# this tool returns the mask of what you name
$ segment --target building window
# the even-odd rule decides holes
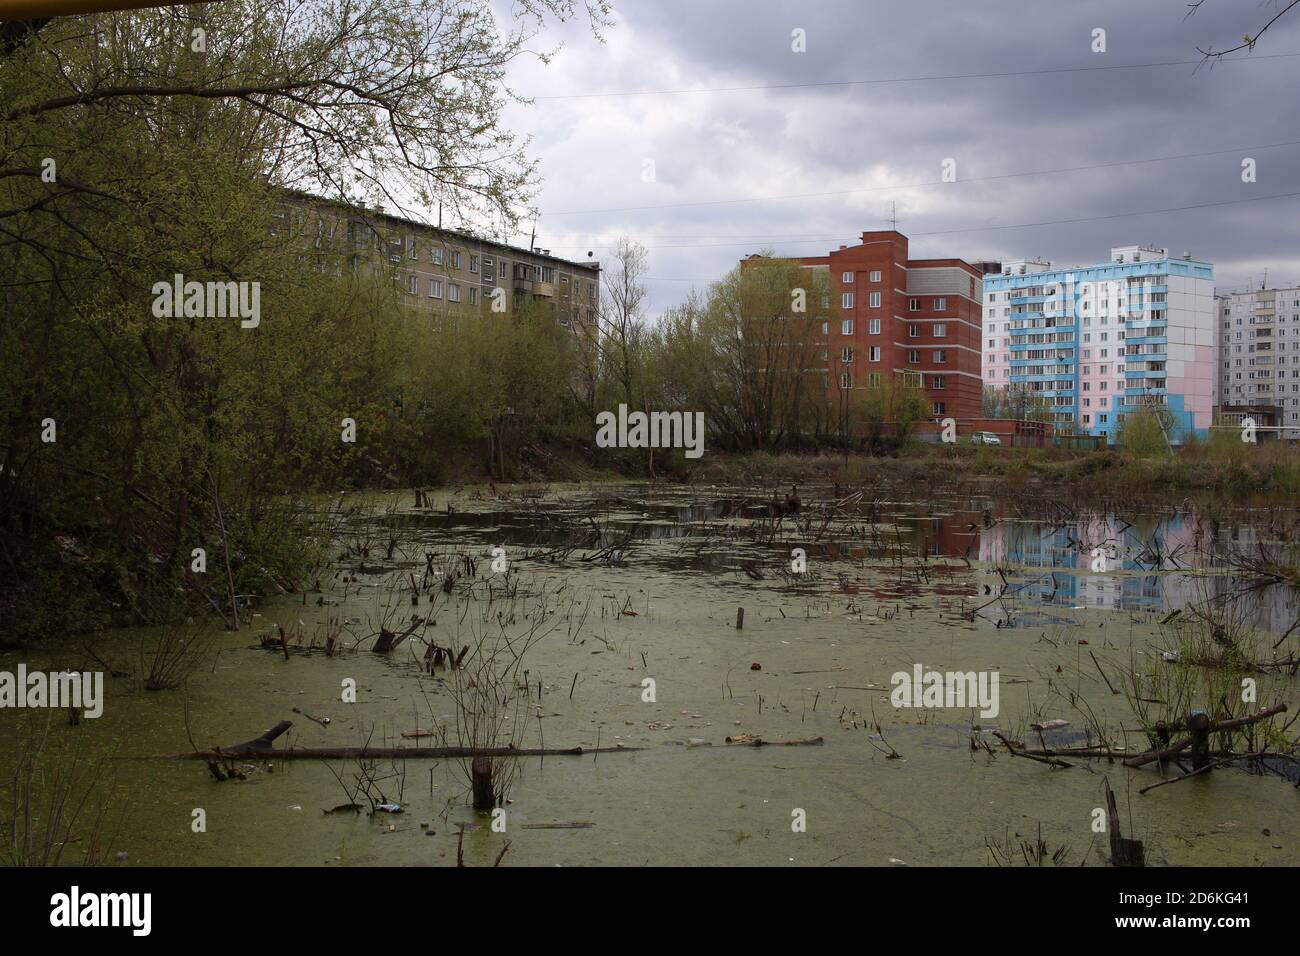
[[[869,348],[869,360],[873,362],[879,362],[881,358],[881,347],[873,346]]]
[[[442,266],[444,260],[444,249],[437,247],[431,248],[431,261],[436,265]]]
[[[869,326],[869,334],[880,334],[881,330],[881,319],[870,319],[868,324]]]
[[[509,271],[509,263],[503,259],[498,265],[498,277],[500,280],[504,280],[508,277]]]
[[[453,251],[451,254],[451,267],[456,270],[460,270],[462,263],[462,253],[458,251]]]
[[[882,278],[882,273],[879,271],[872,271],[869,278],[871,282],[876,283],[880,282]]]
[[[419,277],[413,274],[408,277],[408,292],[414,295],[418,295],[419,287]]]
[[[429,284],[429,296],[432,298],[442,298],[442,284],[441,280],[435,279],[430,279]]]
[[[471,286],[469,289],[469,303],[475,306],[478,302],[478,295],[479,291],[476,286]]]
[[[909,364],[914,365],[919,364],[920,360],[920,354],[919,350],[910,350],[908,354],[908,360]]]
[[[479,272],[479,257],[476,253],[469,256],[469,272],[476,274]]]
[[[935,323],[933,327],[933,335],[936,337],[946,337],[946,323]]]
[[[851,271],[846,271],[842,273],[842,284],[852,284],[854,275]]]
[[[945,389],[945,380],[943,375],[932,376],[931,383],[933,389],[940,390]]]
[[[852,348],[847,346],[842,348],[841,359],[844,362],[852,362],[854,353]]]
[[[946,408],[945,403],[941,402],[935,402],[933,406],[935,416],[944,416]]]
[[[934,299],[934,311],[946,311],[946,297],[938,297]]]
[[[854,293],[842,293],[842,308],[847,309],[852,309],[854,305]]]
[[[408,237],[406,241],[408,254],[409,258],[413,260],[417,259],[418,255],[416,241],[414,237]]]
[[[829,335],[829,322],[822,322],[822,335]]]
[[[846,371],[841,373],[840,378],[840,387],[846,389],[853,388],[853,378],[851,372]]]
[[[908,329],[908,336],[914,338],[920,336],[920,327],[916,324],[909,324]]]
[[[874,388],[877,388],[881,386],[881,373],[869,373],[869,385]]]
[[[946,350],[936,350],[934,354],[934,362],[937,364],[946,364]]]
[[[460,292],[460,286],[456,284],[448,284],[448,300],[457,303],[461,301]]]
[[[854,324],[853,319],[842,320],[842,335],[852,335],[854,330],[853,328]]]
[[[877,292],[871,292],[869,295],[869,308],[881,308],[881,293]]]
[[[909,301],[909,311],[920,311],[920,298],[910,298]]]

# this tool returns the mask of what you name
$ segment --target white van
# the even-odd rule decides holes
[[[982,432],[974,432],[971,436],[971,444],[996,445],[1001,445],[1000,439],[995,433],[984,431]]]

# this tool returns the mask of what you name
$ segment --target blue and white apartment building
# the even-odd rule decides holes
[[[1212,422],[1216,388],[1216,308],[1212,264],[1191,259],[1190,254],[1172,259],[1165,248],[1138,245],[1113,248],[1108,262],[1083,267],[1057,268],[1042,260],[1012,260],[984,278],[982,376],[985,387],[1023,389],[1050,403],[1057,427],[1114,440],[1124,415],[1145,403],[1167,406],[1175,422],[1170,439],[1178,444],[1188,433],[1207,438]]]

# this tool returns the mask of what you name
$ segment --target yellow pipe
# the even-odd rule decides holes
[[[137,8],[183,5],[181,0],[100,0],[0,0],[0,21],[29,19],[41,17],[64,16]]]

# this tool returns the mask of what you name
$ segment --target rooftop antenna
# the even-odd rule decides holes
[[[1261,286],[1261,291],[1267,288],[1267,282],[1268,268],[1266,267],[1264,271],[1264,275],[1263,280]]]
[[[897,231],[896,202],[891,201],[891,214],[890,218],[891,228],[893,231]]]

